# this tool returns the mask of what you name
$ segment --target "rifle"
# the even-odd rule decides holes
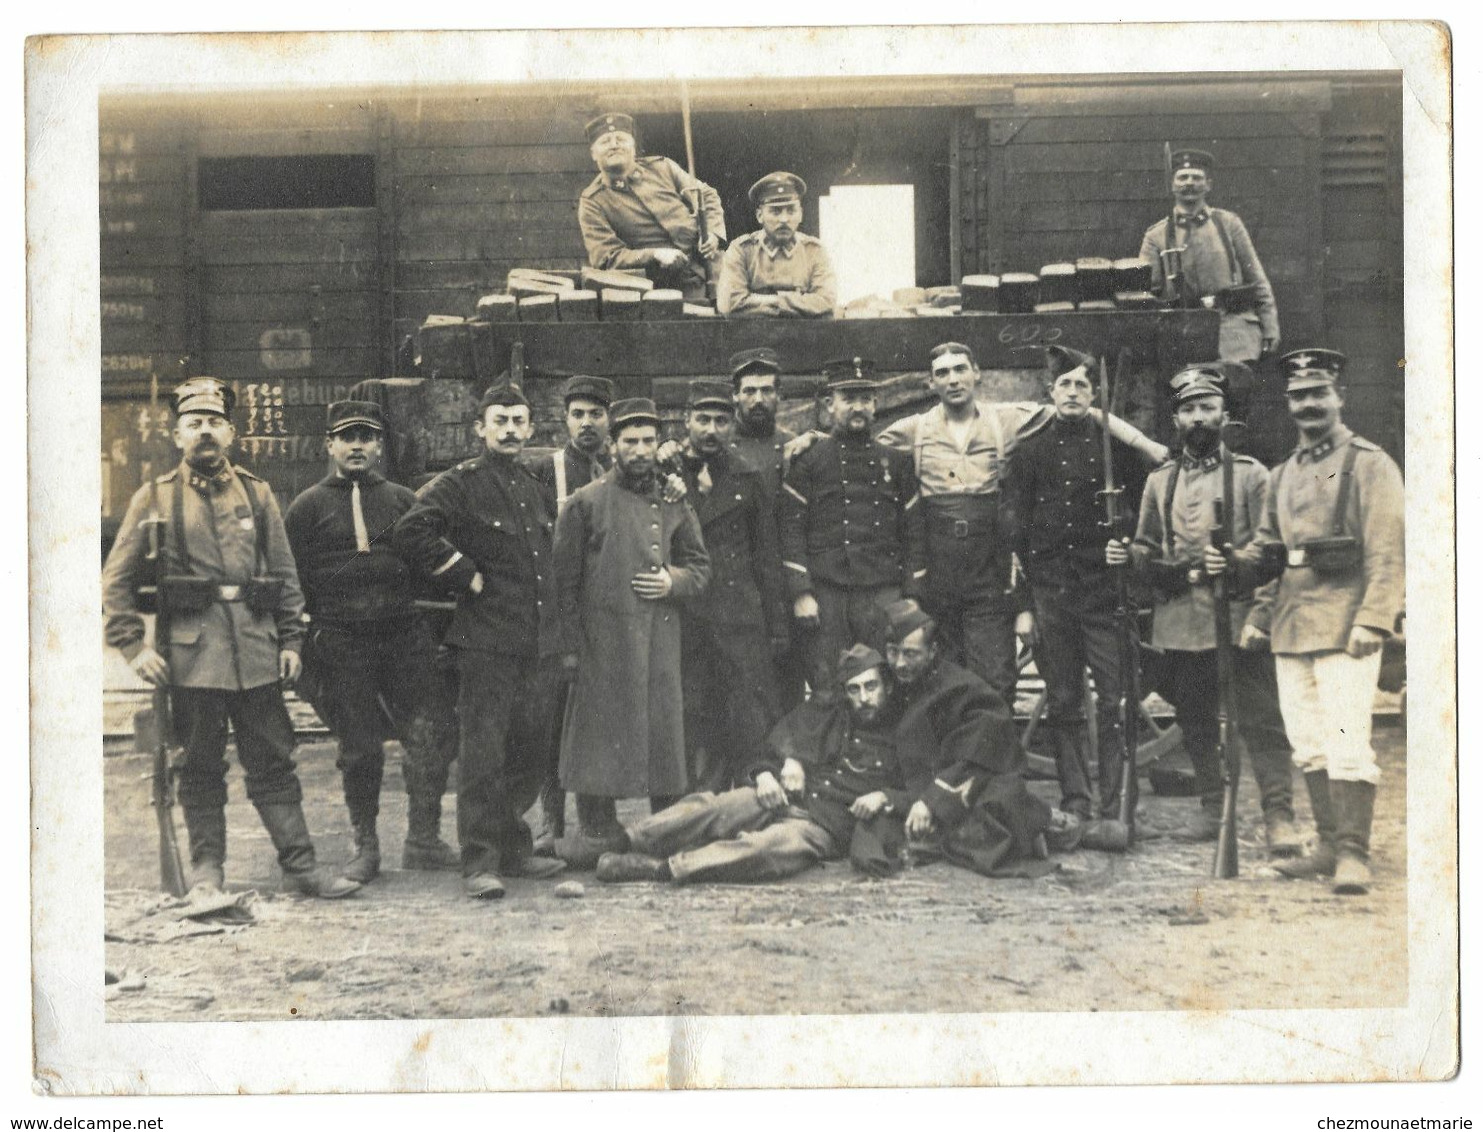
[[[1117,589],[1116,621],[1118,625],[1122,656],[1118,714],[1124,742],[1123,761],[1120,770],[1120,794],[1119,821],[1127,828],[1130,846],[1134,839],[1138,728],[1140,720],[1139,666],[1137,616],[1131,602],[1126,568],[1117,568],[1115,574]],[[1116,483],[1109,424],[1110,407],[1106,361],[1103,356],[1100,360],[1099,406],[1103,415],[1102,428],[1103,488],[1098,494],[1105,506],[1105,524],[1110,538],[1120,537],[1122,522],[1120,503],[1124,488]],[[1119,373],[1121,377],[1122,359],[1120,355]]]
[[[690,103],[687,83],[682,80],[680,86],[682,107],[682,121],[687,161],[687,170],[695,186],[687,191],[694,194],[694,207],[697,230],[697,255],[706,279],[705,289],[708,300],[715,302],[715,279],[714,266],[711,259],[699,253],[698,248],[708,240],[708,227],[699,180],[696,174]]]
[[[187,886],[174,821],[174,781],[182,757],[176,739],[170,696],[169,612],[160,581],[169,572],[163,557],[160,529],[163,524],[157,482],[150,469],[150,516],[146,560],[154,585],[140,586],[141,593],[146,596],[153,590],[155,617],[154,643],[156,650],[166,663],[167,680],[153,689],[152,700],[156,731],[151,790],[151,804],[155,811],[158,830],[161,890],[179,898],[187,894]],[[157,378],[151,377],[151,409],[158,405]]]
[[[1232,730],[1235,723],[1232,691],[1234,656],[1230,588],[1227,575],[1221,574],[1213,578],[1214,611],[1218,685],[1217,732],[1217,751],[1223,775],[1222,808],[1212,874],[1216,879],[1230,879],[1239,875],[1236,811],[1241,766],[1239,746],[1233,741]],[[1227,552],[1234,542],[1234,466],[1230,449],[1223,445],[1221,452],[1222,496],[1215,501],[1215,527],[1211,533],[1212,542]]]

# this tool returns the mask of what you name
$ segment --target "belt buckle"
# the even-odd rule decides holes
[[[969,524],[967,520],[963,519],[954,520],[954,536],[960,539],[967,539],[969,532]]]
[[[239,584],[224,584],[219,586],[219,599],[226,602],[234,602],[239,600],[241,596],[242,588]]]
[[[1299,568],[1307,566],[1307,552],[1305,548],[1299,547],[1288,549],[1287,556],[1287,565],[1290,567]]]

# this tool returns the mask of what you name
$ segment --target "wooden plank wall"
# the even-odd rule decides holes
[[[1035,271],[1047,263],[1098,255],[1113,258],[1138,254],[1144,231],[1172,207],[1164,166],[1163,142],[1207,148],[1218,160],[1210,203],[1239,213],[1251,233],[1276,294],[1284,341],[1292,346],[1320,339],[1324,330],[1323,117],[1331,103],[1328,83],[1238,83],[1227,89],[1124,87],[1103,92],[1023,86],[959,118],[961,272]],[[1275,365],[1268,363],[1258,373],[1260,393],[1252,407],[1252,451],[1268,460],[1278,458],[1291,442]]]

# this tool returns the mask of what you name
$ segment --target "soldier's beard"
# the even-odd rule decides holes
[[[202,447],[198,446],[189,453],[186,458],[188,464],[197,471],[206,472],[216,472],[225,464],[225,454],[222,448],[212,444],[206,452],[202,452]]]
[[[741,410],[740,421],[749,433],[756,435],[766,435],[771,433],[775,427],[776,413],[775,407],[764,403],[760,403],[752,407]]]
[[[1202,424],[1189,426],[1184,435],[1184,447],[1191,455],[1202,457],[1209,455],[1217,450],[1220,440],[1220,434],[1218,430]]]

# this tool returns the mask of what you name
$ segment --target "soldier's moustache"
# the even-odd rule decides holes
[[[1185,432],[1185,448],[1195,455],[1204,456],[1214,451],[1218,446],[1220,439],[1220,433],[1218,429],[1204,423],[1197,423],[1189,426]]]

